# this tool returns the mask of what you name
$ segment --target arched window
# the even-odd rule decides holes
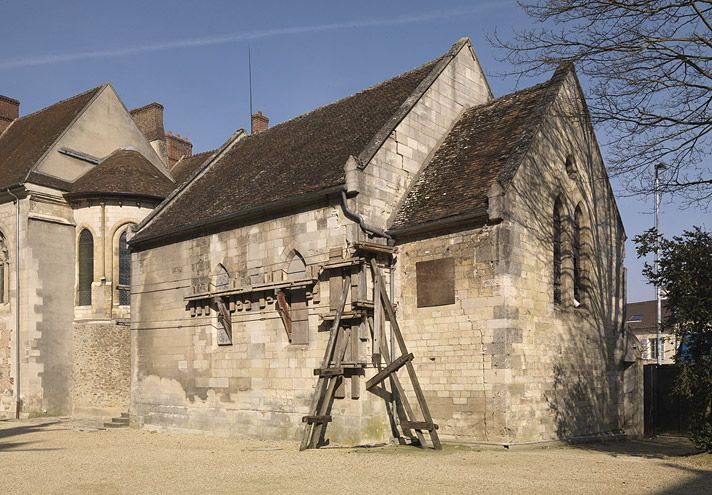
[[[131,256],[127,240],[128,228],[120,235],[118,248],[119,260],[118,292],[120,305],[130,305],[131,266]]]
[[[304,259],[298,251],[294,251],[294,254],[287,268],[287,279],[291,281],[302,279],[306,277],[306,264]]]
[[[89,230],[83,229],[80,234],[79,238],[78,255],[78,305],[83,306],[91,305],[92,299],[91,288],[94,276],[94,249],[93,236]]]
[[[572,231],[572,250],[573,266],[574,298],[576,303],[580,303],[582,300],[582,254],[581,233],[582,219],[583,221],[582,211],[580,205],[577,205],[574,216]]]
[[[223,297],[216,298],[218,327],[217,328],[217,345],[232,345],[232,317],[230,312],[228,299]],[[219,264],[215,271],[214,283],[216,291],[227,290],[230,286],[230,278],[229,273],[223,264]]]
[[[562,302],[562,293],[561,289],[562,273],[562,206],[561,199],[557,198],[554,205],[553,216],[552,246],[553,252],[553,297],[554,303],[559,304]]]
[[[7,290],[8,286],[6,278],[9,274],[9,261],[8,252],[5,241],[5,237],[0,233],[0,303],[4,303],[8,302]]]
[[[224,290],[229,288],[230,283],[230,279],[229,274],[226,268],[221,264],[219,264],[216,270],[215,281],[215,286],[217,290]]]
[[[277,308],[285,326],[289,340],[293,344],[308,344],[309,340],[309,328],[307,302],[307,294],[305,286],[281,291],[278,295]],[[287,280],[294,281],[306,278],[306,264],[304,259],[299,252],[294,251],[286,269]]]

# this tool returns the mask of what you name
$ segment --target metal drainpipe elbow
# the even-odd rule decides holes
[[[349,209],[347,202],[346,190],[341,190],[341,205],[346,217],[359,224],[360,228],[367,233],[379,237],[387,239],[390,241],[393,240],[392,236],[384,231],[368,225],[361,215]]]

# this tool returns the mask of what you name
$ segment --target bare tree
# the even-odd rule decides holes
[[[600,124],[607,136],[606,144],[610,174],[620,176],[633,194],[652,191],[654,164],[663,163],[669,168],[661,176],[661,191],[681,193],[690,203],[709,206],[712,199],[712,169],[710,153],[712,134],[712,1],[580,0],[541,0],[519,3],[525,12],[539,23],[539,27],[516,32],[511,40],[496,33],[491,37],[492,44],[504,49],[501,59],[516,67],[507,75],[536,76],[563,62],[573,62],[587,87],[589,109],[594,124]]]

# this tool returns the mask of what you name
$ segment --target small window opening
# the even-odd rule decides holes
[[[582,254],[581,235],[582,213],[580,205],[576,207],[573,223],[572,248],[573,262],[574,294],[574,304],[577,306],[581,304],[583,295],[582,268]]]
[[[130,305],[131,266],[131,256],[127,240],[127,236],[128,230],[125,230],[121,235],[119,239],[119,278],[118,285],[119,305]]]
[[[7,293],[8,283],[7,277],[9,276],[9,258],[4,236],[0,233],[0,303],[7,303],[9,298]]]
[[[562,302],[562,292],[561,288],[562,270],[562,247],[561,243],[562,231],[562,227],[561,212],[562,206],[560,198],[557,198],[554,205],[553,218],[553,233],[552,237],[553,259],[553,297],[554,303],[559,304]]]
[[[83,229],[80,234],[78,248],[78,305],[83,306],[88,306],[92,304],[92,284],[94,277],[94,245],[92,233],[87,229]]]
[[[574,179],[577,175],[577,169],[573,156],[569,155],[566,158],[565,162],[565,166],[566,172],[569,177],[569,178]]]
[[[297,288],[283,291],[277,294],[277,308],[291,344],[308,344],[309,340],[309,327],[307,301],[307,292],[306,288]],[[300,280],[306,278],[306,264],[304,259],[299,252],[295,251],[292,258],[287,266],[286,274],[288,280],[293,281]]]

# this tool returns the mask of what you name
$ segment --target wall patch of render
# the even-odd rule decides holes
[[[25,293],[29,294],[28,307],[29,317],[21,322],[30,344],[26,351],[29,358],[27,366],[23,371],[23,383],[29,382],[33,385],[24,389],[23,412],[32,415],[65,415],[71,413],[72,333],[72,324],[74,317],[73,293],[66,288],[74,286],[74,249],[57,249],[57,246],[74,246],[74,226],[28,219],[28,239],[31,255],[23,271],[27,272]]]

